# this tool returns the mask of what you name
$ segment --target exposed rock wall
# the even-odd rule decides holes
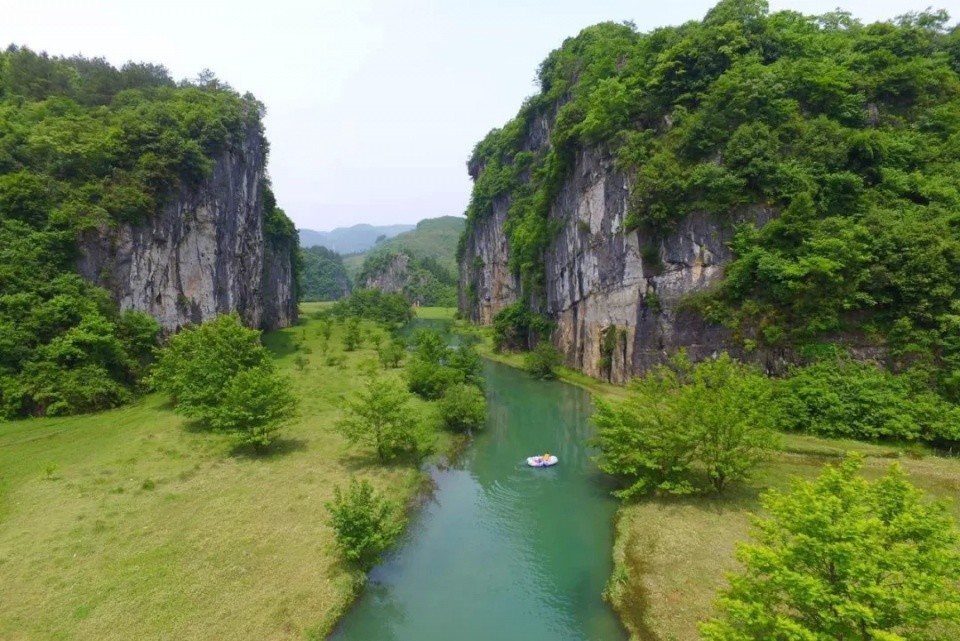
[[[110,290],[122,310],[136,309],[154,315],[166,331],[174,331],[188,323],[203,322],[219,314],[237,311],[247,326],[270,328],[288,325],[296,319],[292,263],[294,247],[268,247],[264,237],[261,189],[265,177],[266,143],[258,126],[250,125],[241,143],[216,157],[211,175],[196,189],[181,188],[160,211],[139,225],[126,224],[90,232],[80,239],[79,271],[84,277]]]
[[[595,377],[621,382],[663,360],[678,349],[685,347],[695,360],[725,349],[736,349],[724,328],[706,323],[695,312],[685,311],[679,303],[684,296],[710,288],[722,277],[723,265],[731,259],[728,244],[734,223],[750,219],[763,225],[774,213],[761,207],[747,209],[723,223],[702,212],[691,212],[671,235],[664,238],[652,238],[624,230],[630,187],[627,177],[615,169],[611,158],[601,148],[579,151],[572,170],[550,210],[550,219],[559,230],[545,253],[545,297],[529,302],[557,323],[553,341],[563,353],[567,364]],[[493,214],[468,228],[461,265],[460,307],[473,321],[489,325],[497,311],[527,295],[509,265],[510,249],[504,226],[510,202],[505,198],[495,204]]]
[[[266,328],[286,327],[295,324],[297,320],[296,265],[296,253],[298,249],[298,240],[297,235],[282,239],[266,237],[263,276],[263,311],[260,325]]]
[[[404,289],[408,283],[408,267],[410,263],[410,256],[400,253],[392,256],[390,260],[384,268],[367,276],[363,284],[365,288],[378,289],[385,293],[403,293]]]
[[[509,201],[502,197],[494,203],[494,214],[488,218],[476,222],[472,227],[468,225],[465,240],[466,245],[459,267],[460,280],[459,295],[459,307],[471,321],[485,325],[491,324],[495,315],[503,308],[517,301],[521,294],[521,284],[518,275],[511,270],[509,264],[509,243],[505,229],[505,224]]]

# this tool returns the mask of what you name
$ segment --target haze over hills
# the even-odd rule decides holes
[[[455,258],[458,241],[465,228],[466,219],[458,216],[443,216],[443,217],[420,220],[415,227],[402,233],[397,234],[378,244],[372,245],[369,251],[359,252],[344,256],[344,264],[352,282],[357,278],[367,257],[374,253],[407,251],[421,258],[431,258],[436,260],[453,274],[458,273]]]
[[[318,246],[309,247],[305,243],[306,234],[317,234],[309,230],[300,230],[303,253],[303,294],[305,300],[335,300],[347,294],[353,286],[364,286],[358,281],[363,270],[370,276],[379,277],[383,270],[389,271],[399,253],[410,257],[410,273],[421,271],[426,260],[440,282],[451,287],[457,273],[455,255],[459,239],[465,228],[466,219],[455,215],[422,220],[412,229],[372,244],[370,250],[343,254]],[[361,228],[376,230],[382,235],[393,227],[359,225],[346,229],[326,233],[344,232]],[[403,290],[410,278],[403,275],[397,283],[386,284],[388,290]],[[408,270],[406,262],[401,270],[405,274]],[[443,300],[453,300],[449,296]],[[380,286],[386,285],[378,280]]]
[[[421,258],[429,258],[434,259],[453,274],[457,273],[456,250],[459,239],[465,228],[466,218],[459,216],[445,216],[427,219],[418,222],[415,229],[399,234],[376,245],[375,252],[390,251],[398,252],[407,251]]]
[[[365,251],[373,247],[380,236],[392,237],[415,228],[413,224],[402,224],[379,226],[375,226],[367,224],[359,224],[346,228],[336,228],[330,231],[318,231],[307,229],[298,229],[301,247],[322,246],[342,254],[356,253]]]

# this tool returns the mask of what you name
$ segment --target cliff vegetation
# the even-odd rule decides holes
[[[949,28],[946,12],[927,10],[868,25],[841,11],[813,17],[790,11],[771,12],[763,0],[723,0],[701,20],[639,34],[632,24],[603,23],[587,28],[549,55],[538,70],[540,92],[526,101],[515,118],[477,144],[468,166],[476,182],[468,209],[466,238],[499,207],[507,209],[504,231],[509,245],[509,267],[520,277],[522,303],[536,312],[545,310],[545,255],[559,228],[550,213],[580,154],[600,149],[627,179],[629,198],[624,228],[649,240],[640,249],[646,268],[656,268],[658,240],[669,236],[694,212],[731,229],[733,257],[719,286],[686,302],[709,322],[728,329],[741,350],[791,350],[807,359],[823,356],[838,336],[856,336],[859,343],[880,347],[893,371],[909,370],[952,400],[960,393],[960,195],[956,185],[960,171],[960,30]],[[735,224],[744,208],[760,206],[776,215],[767,225]],[[645,304],[656,314],[655,293]]]
[[[213,157],[237,144],[251,127],[260,132],[263,106],[249,95],[241,96],[206,71],[193,82],[175,83],[161,65],[128,63],[118,70],[101,58],[57,58],[12,46],[0,55],[0,417],[70,413],[108,408],[127,400],[143,372],[160,327],[154,319],[137,312],[120,313],[108,292],[85,281],[77,274],[78,238],[82,233],[144,223],[179,190],[197,186],[213,171]],[[279,237],[296,233],[276,204],[266,209],[265,235]]]

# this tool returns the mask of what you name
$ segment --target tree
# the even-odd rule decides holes
[[[461,382],[481,388],[484,386],[483,367],[483,362],[478,352],[471,345],[465,344],[461,344],[456,349],[450,350],[446,356],[446,364],[457,373],[458,378]]]
[[[276,440],[282,426],[296,414],[297,398],[292,394],[290,380],[275,373],[272,368],[265,365],[240,371],[230,380],[223,391],[222,402],[212,410],[210,421],[213,428],[231,432],[238,446],[251,446],[258,452],[263,450]]]
[[[362,336],[360,328],[360,319],[357,317],[352,317],[348,319],[343,340],[344,344],[344,350],[348,352],[356,350],[362,343]]]
[[[411,396],[400,383],[392,379],[380,377],[374,370],[367,372],[364,388],[352,399],[347,402],[346,413],[337,423],[337,428],[350,443],[359,443],[371,446],[375,449],[380,462],[386,462],[402,453],[415,452],[421,447],[417,418],[409,406]]]
[[[661,366],[631,382],[627,399],[618,403],[599,401],[593,419],[598,428],[594,443],[600,450],[598,461],[601,470],[624,479],[628,487],[617,494],[625,497],[656,490],[672,493],[686,493],[696,490],[695,470],[702,469],[714,490],[723,491],[729,483],[745,479],[774,441],[769,425],[772,417],[771,385],[763,375],[723,354],[718,358],[693,365],[684,353],[680,353],[666,366]]]
[[[261,343],[259,331],[245,328],[236,314],[220,316],[201,325],[189,326],[173,337],[160,352],[151,377],[155,387],[173,397],[177,411],[189,417],[211,419],[215,409],[221,404],[223,392],[230,380],[243,370],[266,366],[270,356]]]
[[[711,484],[717,492],[722,492],[729,483],[744,480],[775,441],[769,428],[771,424],[771,385],[764,375],[752,368],[737,362],[724,353],[714,360],[703,361],[694,368],[692,385],[684,388],[682,395],[688,417],[696,426],[696,459],[703,467]]]
[[[815,482],[795,481],[790,493],[769,492],[762,501],[770,517],[754,521],[754,543],[739,545],[737,555],[744,568],[718,600],[719,616],[700,625],[706,641],[815,641],[833,639],[872,641],[916,641],[957,638],[960,620],[960,560],[957,528],[943,505],[928,503],[895,463],[881,479],[871,483],[858,475],[863,462],[852,456],[838,466],[826,468]]]
[[[396,337],[388,343],[378,348],[378,355],[384,368],[390,367],[395,368],[399,367],[406,353],[406,344],[401,338]]]
[[[432,400],[440,398],[448,387],[462,378],[462,374],[448,366],[448,359],[451,353],[444,338],[438,332],[430,330],[422,330],[417,332],[414,338],[415,351],[412,357],[408,361],[406,368],[406,376],[410,390],[425,399]]]
[[[694,425],[688,421],[678,400],[679,392],[684,382],[684,369],[661,366],[631,381],[627,398],[617,404],[596,398],[596,410],[592,419],[598,430],[591,444],[599,448],[598,465],[601,470],[624,480],[626,487],[616,493],[621,499],[656,490],[675,493],[685,493],[693,490],[688,477],[696,443],[696,431]]]
[[[466,431],[483,427],[487,415],[486,400],[482,391],[475,385],[461,383],[450,386],[439,401],[439,411],[442,423],[446,428],[457,431]]]
[[[373,489],[369,481],[352,479],[345,495],[339,486],[334,486],[334,500],[325,504],[330,516],[329,522],[335,533],[337,544],[346,559],[356,564],[363,570],[368,570],[378,563],[383,553],[392,543],[402,530],[403,522],[396,505],[388,501]]]
[[[525,355],[524,364],[524,368],[532,375],[536,378],[543,379],[552,379],[556,377],[555,369],[562,364],[562,356],[557,348],[552,345],[549,341],[544,339],[537,343],[533,351]]]

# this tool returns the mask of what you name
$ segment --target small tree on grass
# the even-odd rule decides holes
[[[562,354],[547,340],[545,339],[538,342],[534,350],[525,355],[524,366],[527,371],[536,378],[543,379],[552,379],[556,377],[556,368],[562,364]]]
[[[267,365],[238,372],[228,383],[223,392],[222,402],[211,411],[210,423],[214,428],[231,432],[238,446],[251,446],[258,452],[265,449],[276,440],[283,425],[295,415],[298,401],[291,390],[289,380],[275,373]]]
[[[455,349],[449,350],[446,359],[447,366],[457,372],[457,376],[461,382],[483,388],[484,384],[483,371],[483,363],[479,354],[473,346],[467,344],[463,344]]]
[[[754,543],[739,545],[737,555],[744,568],[718,600],[720,616],[700,625],[703,638],[708,641],[740,641],[848,639],[862,641],[916,641],[955,638],[960,628],[960,560],[957,528],[943,505],[925,502],[920,491],[911,485],[897,464],[883,478],[871,483],[859,476],[860,459],[851,457],[839,466],[827,468],[815,482],[796,481],[790,493],[770,492],[762,500],[770,517],[754,521]]]
[[[406,346],[402,339],[398,338],[394,339],[378,348],[378,354],[380,361],[384,368],[398,368],[406,354]]]
[[[773,433],[767,427],[772,419],[770,382],[761,374],[725,355],[693,365],[682,352],[667,366],[661,366],[631,382],[627,399],[617,404],[598,400],[593,419],[598,428],[594,443],[601,451],[598,461],[601,470],[627,480],[628,487],[618,494],[625,497],[656,490],[671,493],[687,493],[698,489],[694,480],[694,470],[702,470],[713,489],[723,491],[730,483],[745,479],[775,441]]]
[[[151,377],[153,385],[173,398],[178,412],[190,417],[208,420],[221,402],[224,389],[232,378],[240,371],[261,366],[268,362],[269,354],[260,342],[260,332],[245,328],[236,314],[222,316],[198,326],[189,326],[172,338],[160,352]]]
[[[384,551],[390,546],[402,529],[403,523],[396,505],[388,501],[374,490],[369,481],[352,479],[345,494],[338,485],[334,489],[334,500],[326,504],[330,517],[329,522],[335,533],[337,544],[345,558],[365,571],[370,569],[378,563]]]
[[[487,415],[486,400],[482,391],[474,385],[464,384],[457,384],[449,387],[439,402],[439,410],[442,423],[448,429],[459,431],[467,431],[483,427]]]
[[[446,389],[452,384],[456,382],[461,375],[446,364],[450,353],[445,339],[438,332],[430,330],[422,330],[417,332],[414,339],[415,351],[406,366],[406,376],[410,391],[427,400],[435,400],[441,397]]]
[[[360,327],[360,319],[356,317],[352,317],[348,319],[343,340],[344,346],[344,350],[348,352],[355,351],[362,343],[362,335]]]
[[[683,389],[680,395],[687,421],[693,422],[696,434],[695,458],[703,467],[711,484],[716,491],[722,492],[729,483],[745,480],[775,441],[773,432],[769,428],[772,422],[772,390],[769,380],[754,368],[741,364],[724,353],[719,358],[702,362],[695,367],[691,384]]]
[[[346,414],[337,424],[338,430],[352,443],[359,443],[371,446],[376,450],[379,460],[384,463],[402,453],[415,452],[420,448],[419,426],[415,415],[409,404],[412,395],[397,381],[381,377],[371,370],[367,375],[364,388],[352,399],[347,402]]]

